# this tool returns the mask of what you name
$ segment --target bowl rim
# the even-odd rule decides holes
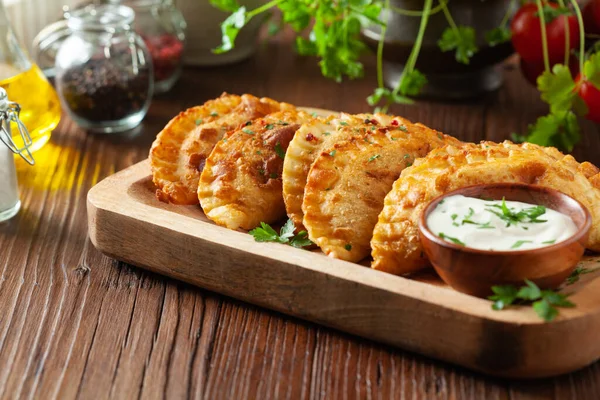
[[[528,253],[542,253],[551,252],[579,241],[584,236],[590,231],[592,223],[592,216],[588,209],[580,202],[574,198],[566,194],[554,189],[539,185],[519,183],[502,182],[504,183],[475,184],[456,189],[438,196],[428,202],[420,216],[418,222],[418,228],[421,242],[424,235],[437,245],[453,250],[457,250],[467,253],[492,256],[516,256]],[[447,241],[434,234],[427,226],[426,219],[433,209],[438,205],[440,201],[447,197],[458,194],[466,189],[479,188],[485,188],[493,187],[518,189],[530,191],[543,192],[548,192],[561,197],[566,197],[574,202],[584,212],[585,218],[583,225],[577,227],[577,231],[569,238],[561,242],[547,246],[533,249],[510,250],[506,251],[502,250],[488,250],[476,249],[465,246],[461,246]]]

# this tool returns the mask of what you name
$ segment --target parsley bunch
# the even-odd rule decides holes
[[[538,316],[547,322],[553,321],[559,313],[556,307],[571,308],[576,306],[567,299],[568,295],[563,294],[550,290],[542,290],[534,283],[528,280],[525,280],[526,285],[519,288],[512,285],[495,286],[491,287],[494,294],[488,298],[493,301],[492,308],[498,311],[516,303],[525,304],[531,304],[534,310]]]
[[[298,234],[294,235],[295,228],[293,220],[289,219],[282,227],[279,233],[278,233],[269,225],[261,221],[261,226],[254,229],[249,232],[257,242],[273,242],[285,244],[288,244],[294,247],[299,248],[306,247],[314,244],[308,239],[308,235],[306,231],[300,231]]]

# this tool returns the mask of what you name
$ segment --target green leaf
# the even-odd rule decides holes
[[[581,275],[592,273],[600,269],[600,267],[598,268],[589,269],[581,266],[577,266],[573,271],[566,281],[567,285],[571,285],[579,281]]]
[[[571,75],[571,72],[567,65],[557,64],[552,68],[552,72],[546,71],[538,78],[537,83],[538,89],[541,93],[541,98],[550,105],[551,113],[555,114],[568,112],[572,109],[574,100],[577,96],[575,89],[575,83]]]
[[[286,242],[291,238],[294,236],[295,226],[292,220],[288,219],[287,221],[282,227],[280,231],[280,239]]]
[[[450,27],[446,28],[442,34],[442,36],[438,41],[438,45],[441,50],[445,52],[454,50],[456,60],[460,63],[469,64],[470,59],[478,50],[476,43],[475,31],[474,28],[461,25],[454,29]]]
[[[532,125],[528,126],[528,134],[524,137],[525,141],[543,146],[554,146],[564,151],[571,152],[574,146],[580,139],[580,129],[576,115],[570,111],[566,113],[552,114],[541,117]]]
[[[278,156],[282,159],[285,159],[286,151],[284,150],[279,142],[277,142],[274,149],[277,155]]]
[[[402,74],[402,80],[400,86],[399,92],[404,96],[415,96],[419,94],[427,82],[427,78],[421,72],[415,69],[409,73]],[[397,103],[403,103],[405,98],[406,97],[394,97],[393,101]]]
[[[541,291],[537,285],[529,280],[525,279],[526,286],[521,287],[517,293],[517,298],[530,301],[537,300],[541,298]]]
[[[312,246],[314,243],[308,239],[308,235],[306,231],[300,231],[290,242],[290,243],[293,247],[300,248],[310,246]]]
[[[542,8],[542,12],[544,15],[544,20],[547,25],[555,19],[560,16],[565,15],[574,15],[568,7],[559,7],[555,8],[545,4]],[[540,13],[538,10],[534,15],[539,18],[540,17]]]
[[[559,293],[549,290],[545,290],[541,292],[542,298],[546,300],[550,304],[558,307],[571,308],[575,307],[575,304],[568,300],[567,299],[567,295]]]
[[[492,308],[495,310],[501,310],[510,305],[514,303],[517,298],[518,289],[514,286],[510,285],[498,285],[491,288],[494,294],[494,295],[487,297],[494,302]]]
[[[600,90],[600,53],[595,53],[590,56],[588,60],[584,64],[584,68],[583,72],[586,80],[592,83],[596,88]]]
[[[240,8],[240,4],[235,0],[209,0],[212,5],[219,9],[223,11],[229,12],[233,12],[239,9]]]
[[[246,17],[246,9],[243,5],[234,12],[221,24],[222,40],[222,44],[213,50],[213,53],[220,54],[231,50],[234,46],[235,40],[239,32],[249,20]]]
[[[545,321],[550,322],[555,319],[558,314],[558,310],[554,307],[546,300],[542,299],[533,303],[533,308],[537,315]]]
[[[466,244],[458,239],[447,235],[442,232],[441,231],[438,235],[439,237],[443,239],[451,242],[458,245],[462,246],[466,246]]]
[[[254,229],[249,232],[250,236],[251,234],[257,242],[279,242],[279,236],[275,230],[269,225],[261,221],[261,226]]]
[[[506,27],[497,27],[485,33],[485,39],[488,44],[492,47],[510,41],[512,35],[510,29]]]

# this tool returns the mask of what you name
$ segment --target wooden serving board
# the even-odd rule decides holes
[[[490,302],[457,292],[445,286],[431,273],[412,279],[392,275],[355,264],[330,258],[317,251],[312,252],[274,243],[256,243],[251,235],[218,227],[206,218],[199,206],[180,206],[162,203],[155,198],[148,160],[144,161],[105,179],[89,191],[88,198],[89,233],[92,243],[105,254],[146,269],[242,300],[377,341],[396,346],[493,375],[520,378],[545,377],[569,372],[583,367],[600,358],[600,271],[580,276],[580,281],[566,288],[577,308],[561,309],[559,318],[550,323],[542,322],[530,307],[516,307],[503,311],[492,311]],[[600,266],[600,257],[590,256],[581,262],[591,269]]]

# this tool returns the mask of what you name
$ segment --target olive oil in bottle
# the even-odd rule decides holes
[[[50,139],[51,131],[57,126],[61,116],[61,108],[57,94],[36,64],[31,64],[30,68],[22,72],[13,66],[8,64],[0,63],[0,86],[7,91],[10,100],[20,104],[21,110],[20,119],[29,130],[32,140],[31,151],[35,151],[41,148]],[[22,145],[21,137],[14,128],[13,139],[17,145]]]

